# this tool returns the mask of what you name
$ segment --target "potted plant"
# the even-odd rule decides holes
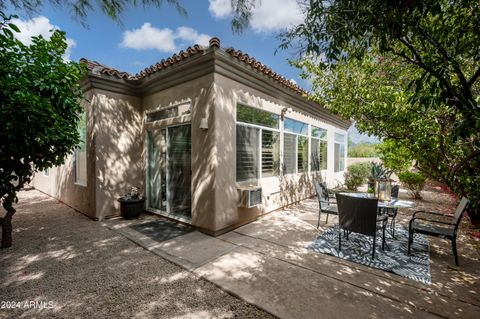
[[[385,168],[382,163],[378,163],[372,162],[371,173],[368,182],[368,193],[373,193],[375,197],[379,197],[382,200],[387,200],[390,194],[391,184],[391,180],[390,178],[393,172],[392,170]]]
[[[138,187],[131,187],[130,192],[123,196],[118,199],[119,203],[120,201],[121,216],[126,219],[130,219],[138,217],[141,212],[145,209],[145,204],[146,198],[142,195],[141,195]]]

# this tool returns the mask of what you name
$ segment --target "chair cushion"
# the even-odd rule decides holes
[[[338,207],[334,205],[327,205],[329,206],[322,207],[321,210],[323,212],[333,214],[338,214]]]
[[[436,225],[431,223],[415,221],[412,226],[413,231],[417,233],[420,233],[432,236],[435,236],[450,239],[448,238],[453,238],[454,234],[454,229],[453,227],[448,225],[443,226]]]

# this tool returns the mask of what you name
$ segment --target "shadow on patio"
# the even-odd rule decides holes
[[[226,293],[191,273],[137,246],[122,236],[111,231],[58,201],[35,190],[21,191],[14,222],[14,244],[12,248],[0,250],[0,301],[14,301],[22,303],[26,301],[53,302],[53,309],[39,309],[20,307],[13,309],[1,309],[0,318],[147,318],[177,318],[244,317],[255,318],[259,317],[272,318],[268,314]]]
[[[337,216],[330,216],[328,226],[323,215],[320,230],[316,229],[318,214],[318,201],[314,198],[267,215],[254,222],[218,237],[240,247],[195,271],[225,289],[283,318],[314,318],[321,315],[329,318],[342,317],[359,317],[388,318],[405,317],[478,318],[480,314],[480,301],[479,288],[480,268],[479,255],[471,239],[466,233],[468,227],[466,219],[460,229],[459,243],[460,267],[455,267],[449,242],[430,237],[430,261],[432,285],[424,284],[390,273],[305,249],[320,233],[337,222]],[[455,205],[447,195],[426,192],[425,200],[417,202],[417,208],[453,210]],[[400,209],[397,223],[406,225],[414,209]]]

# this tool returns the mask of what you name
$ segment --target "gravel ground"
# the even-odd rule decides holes
[[[20,192],[17,213],[14,217],[14,246],[0,251],[0,318],[221,318],[274,318],[271,315],[231,295],[158,256],[151,253],[57,201],[35,190]],[[10,301],[20,302],[13,310]],[[37,307],[29,303],[36,300]],[[44,302],[42,310],[40,302]]]

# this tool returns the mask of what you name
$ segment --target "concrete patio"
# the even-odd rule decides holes
[[[108,221],[103,224],[156,254],[178,264],[212,282],[228,292],[281,318],[460,318],[480,318],[480,266],[478,246],[466,233],[464,220],[459,239],[460,267],[455,268],[449,242],[430,237],[430,253],[432,284],[426,285],[397,275],[307,250],[306,246],[326,228],[336,222],[336,217],[330,216],[328,226],[322,217],[321,229],[317,230],[318,204],[315,198],[302,202],[287,209],[270,213],[254,222],[215,238],[195,232],[162,242],[158,242],[132,229],[128,225],[150,221],[158,217],[144,214],[139,220],[127,221],[121,219]],[[423,201],[417,203],[418,207],[430,209],[451,209],[453,204],[449,196],[432,192],[425,192]],[[405,224],[411,215],[412,210],[402,210],[398,217],[399,224]]]

